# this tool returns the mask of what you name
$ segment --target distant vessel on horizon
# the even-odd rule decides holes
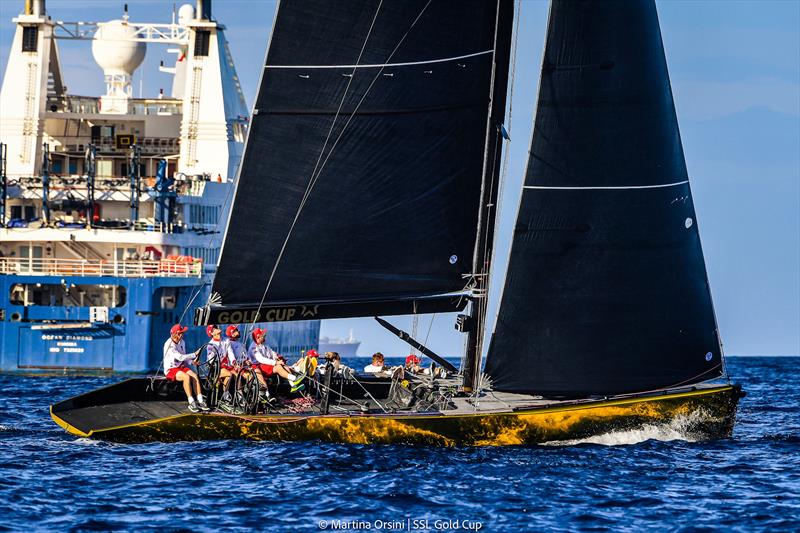
[[[345,357],[358,357],[357,352],[361,342],[354,337],[352,328],[349,331],[348,337],[344,339],[332,338],[325,336],[321,337],[319,343],[319,351],[322,353],[330,351],[339,353],[340,356]]]

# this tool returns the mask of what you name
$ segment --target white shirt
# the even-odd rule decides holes
[[[274,366],[277,362],[277,355],[266,343],[258,344],[254,342],[250,347],[248,351],[248,356],[252,364],[265,364]]]
[[[219,357],[223,359],[227,352],[227,345],[223,339],[217,340],[212,339],[208,342],[206,350],[207,356],[207,361],[211,362],[215,360]]]
[[[227,339],[227,345],[228,347],[227,352],[228,364],[232,366],[235,364],[242,364],[247,358],[247,352],[243,344],[236,340]]]
[[[185,366],[186,362],[194,358],[194,353],[186,354],[185,344],[183,338],[176,344],[170,337],[165,343],[163,349],[163,367],[165,376],[171,369],[182,366]]]
[[[364,372],[367,373],[375,373],[384,372],[386,368],[385,366],[378,366],[371,364],[368,365],[364,367]]]

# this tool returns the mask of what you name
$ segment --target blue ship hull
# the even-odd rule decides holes
[[[207,300],[209,288],[200,277],[155,277],[151,278],[66,276],[0,275],[0,371],[144,372],[156,370],[161,364],[162,347],[172,324],[177,323],[192,297],[199,291],[192,305],[202,305]],[[46,285],[113,285],[125,290],[125,298],[119,307],[108,308],[108,323],[90,322],[90,307],[12,304],[11,293],[14,284],[38,284]],[[198,347],[207,339],[201,328],[190,328],[185,337],[188,350]],[[165,308],[162,296],[166,287],[173,297]],[[184,323],[190,322],[192,315],[190,308],[182,319]]]

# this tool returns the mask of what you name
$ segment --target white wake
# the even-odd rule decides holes
[[[690,442],[696,442],[700,439],[691,428],[696,427],[699,422],[707,419],[707,415],[701,410],[693,412],[689,415],[679,415],[668,422],[658,424],[647,424],[635,429],[615,431],[579,439],[544,442],[544,446],[571,446],[583,444],[594,444],[608,446],[630,445],[652,440],[664,442],[678,440]]]

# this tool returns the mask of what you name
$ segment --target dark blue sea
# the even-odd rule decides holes
[[[51,421],[47,405],[121,378],[117,377],[44,377],[0,376],[0,530],[19,531],[192,530],[339,531],[576,531],[799,531],[800,519],[800,358],[729,358],[729,372],[749,393],[742,401],[733,438],[714,442],[687,442],[678,428],[668,426],[602,436],[587,442],[530,447],[444,449],[395,446],[336,445],[320,443],[260,443],[236,441],[167,444],[119,445],[69,436]]]

